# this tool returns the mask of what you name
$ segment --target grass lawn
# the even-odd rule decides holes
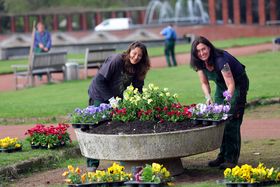
[[[237,47],[244,46],[253,45],[271,42],[271,41],[273,37],[267,37],[257,38],[254,37],[250,38],[244,38],[232,39],[220,41],[215,41],[213,42],[217,47],[222,48]],[[14,64],[28,64],[26,59],[18,59],[16,60],[8,60],[0,61],[0,74],[9,73],[13,72],[12,71],[11,65]],[[148,48],[149,55],[152,57],[164,55],[163,50],[163,46],[158,47]],[[176,47],[176,53],[185,53],[190,51],[190,44],[178,44]],[[84,58],[84,54],[69,54],[67,59],[82,59]]]
[[[24,140],[23,142],[22,140],[23,146],[23,150],[18,152],[10,153],[0,153],[0,168],[17,163],[18,162],[24,161],[29,159],[36,158],[40,156],[47,156],[56,155],[58,151],[63,149],[53,149],[49,150],[45,149],[31,149],[30,144],[28,141]],[[71,145],[67,145],[66,147],[67,149],[71,149],[78,144],[75,142]]]
[[[4,119],[19,118],[38,118],[40,117],[55,118],[59,116],[65,116],[77,107],[86,107],[88,98],[87,90],[91,80],[86,80],[72,81],[61,84],[53,84],[40,86],[33,88],[25,89],[18,91],[0,93],[0,114],[1,124],[6,123]],[[259,98],[266,98],[279,97],[280,93],[280,77],[278,76],[280,69],[280,64],[278,59],[279,55],[278,53],[268,52],[246,57],[240,57],[239,60],[245,64],[248,75],[250,79],[250,88],[248,96],[248,101]],[[188,104],[200,102],[204,102],[204,98],[200,86],[198,78],[195,72],[186,65],[183,65],[178,67],[172,68],[153,69],[147,74],[146,84],[153,83],[161,87],[168,87],[172,93],[178,93],[182,103]]]

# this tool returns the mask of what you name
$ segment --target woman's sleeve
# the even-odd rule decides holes
[[[106,101],[107,101],[114,96],[112,91],[107,80],[100,74],[99,73],[96,77],[96,83],[98,86],[98,90],[101,97],[102,95],[102,98]]]
[[[111,55],[113,56],[108,57],[102,65],[99,71],[99,75],[100,73],[106,80],[110,81],[112,78],[114,73],[119,70],[119,66],[121,59],[118,54],[117,56],[115,55]]]

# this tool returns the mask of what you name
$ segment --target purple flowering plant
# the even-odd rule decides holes
[[[198,119],[198,118],[203,119],[218,120],[225,119],[229,116],[227,115],[230,109],[230,105],[220,105],[216,103],[208,105],[207,104],[199,103],[200,104],[196,104],[190,111],[192,112],[192,118],[194,119]]]
[[[99,123],[99,122],[107,119],[110,118],[111,110],[111,106],[112,105],[103,103],[99,105],[101,106],[96,107],[94,106],[89,106],[83,109],[77,108],[74,111],[70,116],[71,116],[71,123],[74,124],[80,124],[78,123],[84,124],[88,123],[92,124],[96,124]]]
[[[227,119],[228,115],[229,112],[231,107],[230,102],[232,97],[230,93],[228,91],[224,91],[223,93],[224,99],[224,103],[222,104],[218,104],[216,103],[207,105],[207,104],[200,103],[193,106],[190,110],[192,113],[192,118],[195,119],[199,119],[197,118],[203,119],[218,120]]]

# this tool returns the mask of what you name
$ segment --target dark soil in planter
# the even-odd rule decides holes
[[[101,124],[89,126],[89,129],[85,129],[83,130],[89,133],[100,134],[136,134],[155,133],[168,132],[173,131],[184,130],[202,127],[208,126],[210,125],[194,124],[189,121],[179,122],[174,123],[168,122],[159,123],[152,121],[148,121],[144,122],[140,121],[135,121],[126,123],[113,121],[112,121]]]

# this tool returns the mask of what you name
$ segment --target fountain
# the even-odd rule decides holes
[[[159,0],[153,0],[148,4],[146,12],[144,24],[157,24],[174,22],[176,23],[181,22],[194,24],[192,23],[208,23],[209,21],[209,17],[208,13],[204,10],[203,4],[201,0],[177,0],[175,4],[175,9],[174,7],[173,9],[168,0],[163,2]]]

